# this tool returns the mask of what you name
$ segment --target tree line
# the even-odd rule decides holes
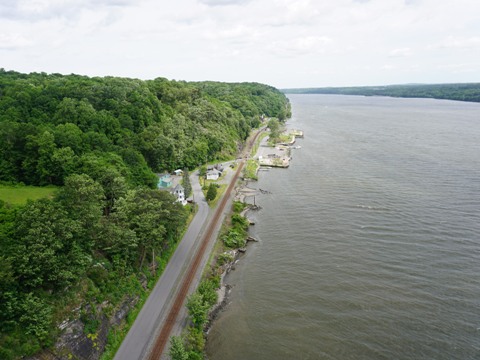
[[[480,83],[461,83],[457,84],[421,84],[401,85],[379,86],[357,87],[338,87],[316,88],[290,89],[281,90],[287,94],[328,94],[351,95],[376,96],[405,97],[403,98],[430,98],[452,100],[474,102],[480,102]]]
[[[123,176],[132,184],[152,186],[156,179],[153,172],[187,168],[191,169],[209,161],[231,157],[236,153],[237,147],[248,135],[251,129],[259,125],[261,115],[285,118],[290,111],[288,101],[284,95],[270,86],[253,83],[228,84],[211,82],[199,83],[172,81],[162,78],[146,81],[116,77],[90,78],[85,76],[36,73],[24,74],[0,69],[0,181],[12,181],[35,185],[57,184],[63,185],[65,177],[73,173],[86,173],[97,181],[104,170]]]
[[[191,83],[160,78],[146,81],[114,77],[93,77],[38,73],[26,74],[0,69],[0,181],[5,184],[56,185],[60,187],[55,196],[14,206],[0,200],[0,358],[12,359],[33,354],[43,348],[52,346],[59,332],[58,324],[72,315],[72,309],[87,304],[106,303],[109,314],[131,292],[139,290],[144,279],[154,279],[157,266],[174,247],[186,225],[189,212],[169,193],[156,190],[158,179],[157,173],[181,168],[192,169],[205,162],[233,157],[252,129],[260,124],[262,115],[281,118],[289,115],[290,107],[287,98],[275,88],[255,83]],[[84,331],[95,332],[95,326],[86,326]]]

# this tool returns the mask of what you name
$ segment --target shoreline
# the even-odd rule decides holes
[[[208,320],[204,330],[207,342],[209,333],[220,313],[228,306],[233,285],[227,283],[225,279],[230,272],[235,269],[235,265],[240,261],[241,255],[245,254],[249,242],[255,242],[259,241],[250,236],[250,232],[248,230],[248,236],[245,247],[228,251],[225,253],[231,253],[233,256],[232,260],[222,266],[222,271],[220,277],[220,287],[217,291],[218,298],[216,304],[208,311]],[[243,217],[249,222],[250,226],[255,224],[247,217],[248,211],[256,211],[262,208],[254,204],[247,203],[246,198],[254,196],[258,194],[268,194],[268,191],[249,187],[251,181],[257,181],[250,179],[244,179],[240,185],[235,188],[235,192],[234,201],[242,202],[246,206],[239,215]],[[288,150],[288,166],[278,166],[288,168],[291,159],[290,152],[292,148],[301,148],[292,146],[297,138],[303,138],[305,133],[301,130],[296,130],[293,129],[284,131],[289,133],[293,136],[293,141],[291,145],[287,146]],[[266,139],[260,139],[256,152],[250,157],[253,159],[259,159],[262,145],[260,144]],[[267,169],[275,166],[267,165],[262,165],[260,162],[257,170],[257,174],[260,169]],[[286,146],[277,144],[273,149],[279,149],[279,146]]]

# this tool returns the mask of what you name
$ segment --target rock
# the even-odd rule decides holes
[[[54,352],[46,350],[28,359],[31,360],[37,359],[48,360],[64,360],[71,359],[94,360],[98,360],[103,353],[106,345],[109,326],[108,320],[104,315],[99,319],[100,323],[96,334],[89,334],[87,335],[83,332],[85,327],[82,321],[78,319],[71,321],[66,324],[62,323],[63,330],[55,345]]]
[[[65,320],[58,326],[61,331],[61,335],[57,339],[53,350],[44,350],[27,359],[28,360],[66,360],[70,359],[85,360],[99,360],[104,351],[107,341],[107,336],[112,327],[120,325],[125,318],[138,301],[140,297],[136,296],[125,300],[109,320],[102,312],[108,305],[107,301],[95,306],[96,316],[90,305],[83,306],[83,312],[88,319],[99,322],[95,334],[85,334],[85,325],[79,317],[73,320]]]
[[[122,321],[126,318],[130,310],[135,306],[139,299],[139,298],[140,297],[136,296],[135,297],[125,300],[120,307],[114,314],[110,319],[110,324],[116,326],[120,325]]]
[[[145,290],[147,290],[148,282],[148,280],[145,274],[141,273],[140,274],[140,280],[139,278],[142,288]]]

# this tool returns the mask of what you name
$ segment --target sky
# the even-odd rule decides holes
[[[281,88],[378,85],[418,83],[480,82],[480,1],[476,0],[0,0],[0,68],[22,72],[71,73],[93,76],[117,76],[145,79],[163,78],[192,81],[260,82]]]

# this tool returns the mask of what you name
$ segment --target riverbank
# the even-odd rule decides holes
[[[230,271],[235,269],[235,265],[246,251],[246,246],[249,241],[257,241],[248,235],[249,226],[254,225],[248,218],[247,212],[261,209],[255,203],[249,204],[247,199],[259,193],[268,193],[268,191],[252,188],[249,184],[251,176],[247,180],[244,172],[243,181],[229,183],[231,187],[235,183],[235,188],[227,192],[225,196],[235,195],[230,213],[224,220],[208,262],[201,276],[202,280],[194,293],[188,296],[186,307],[188,311],[189,324],[180,336],[173,336],[170,341],[170,354],[174,360],[178,359],[172,354],[179,353],[192,352],[199,355],[203,354],[203,348],[208,333],[218,314],[228,305],[231,286],[225,282],[225,277]],[[251,154],[245,153],[250,149],[255,152],[254,156],[258,156],[261,146],[255,146],[255,142],[265,141],[261,128],[247,141],[248,145],[240,158],[252,158]],[[258,165],[254,176],[258,170]],[[192,338],[197,339],[192,342]]]
[[[271,193],[267,190],[252,188],[251,182],[258,179],[258,171],[263,163],[259,161],[266,152],[272,152],[276,153],[275,158],[280,158],[280,154],[285,155],[285,159],[287,166],[277,166],[280,167],[288,167],[291,159],[291,147],[283,145],[279,145],[273,147],[267,145],[268,137],[263,137],[258,140],[258,146],[254,146],[255,151],[251,157],[258,160],[259,163],[256,169],[255,177],[251,176],[245,177],[243,181],[235,188],[235,201],[243,205],[243,209],[239,215],[245,219],[250,226],[255,224],[248,217],[248,212],[253,211],[257,211],[262,208],[255,203],[255,196],[258,194],[266,194]],[[230,271],[235,270],[235,266],[247,250],[246,245],[252,241],[256,242],[257,240],[251,236],[249,231],[244,247],[230,250],[226,253],[230,256],[230,261],[223,265],[220,276],[220,286],[217,292],[218,298],[216,303],[209,312],[208,324],[205,330],[207,335],[216,318],[219,314],[228,304],[232,286],[224,280]],[[300,130],[289,130],[288,132],[292,135],[293,139],[291,145],[295,144],[295,138],[304,138],[304,132]],[[253,197],[253,204],[248,202],[248,199]],[[266,165],[274,167],[276,165]]]

